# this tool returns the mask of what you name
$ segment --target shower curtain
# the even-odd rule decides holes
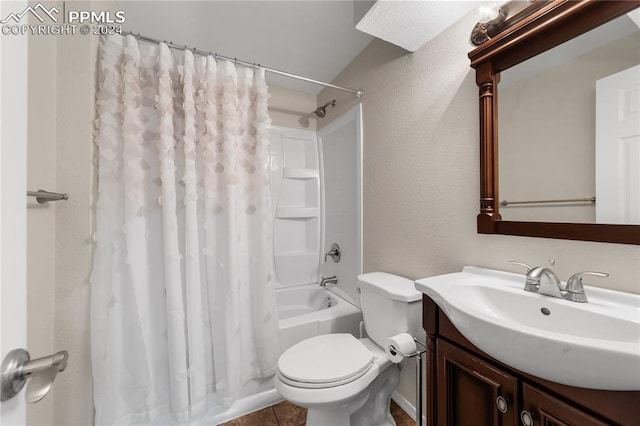
[[[204,412],[213,391],[216,403],[229,407],[238,397],[246,381],[273,375],[280,349],[272,267],[272,224],[269,192],[267,87],[263,70],[236,69],[231,62],[217,62],[213,57],[195,56],[189,51],[172,51],[165,45],[140,44],[134,37],[111,36],[102,40],[95,140],[98,154],[98,186],[95,257],[91,281],[91,336],[96,424],[154,423],[169,417],[182,424]]]

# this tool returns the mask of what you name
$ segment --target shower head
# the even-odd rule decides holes
[[[324,118],[326,115],[326,109],[328,106],[335,107],[336,103],[335,99],[329,102],[328,102],[324,105],[319,107],[312,113],[316,115],[316,116],[320,118]]]

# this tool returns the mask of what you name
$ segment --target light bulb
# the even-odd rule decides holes
[[[479,23],[487,23],[494,20],[499,17],[500,13],[500,9],[498,5],[494,3],[494,4],[487,6],[483,6],[478,9],[480,14]]]

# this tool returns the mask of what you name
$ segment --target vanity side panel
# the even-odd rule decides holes
[[[427,348],[426,359],[426,423],[429,425],[436,425],[437,417],[437,401],[435,397],[437,394],[437,356],[436,356],[438,328],[438,315],[439,309],[435,303],[427,296],[423,296],[423,327],[426,333],[426,344]]]

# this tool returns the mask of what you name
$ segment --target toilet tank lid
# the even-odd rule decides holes
[[[423,294],[416,289],[413,281],[403,277],[383,272],[373,272],[359,275],[358,276],[359,288],[365,288],[373,292],[380,294],[393,300],[408,302],[413,302],[421,300]]]

